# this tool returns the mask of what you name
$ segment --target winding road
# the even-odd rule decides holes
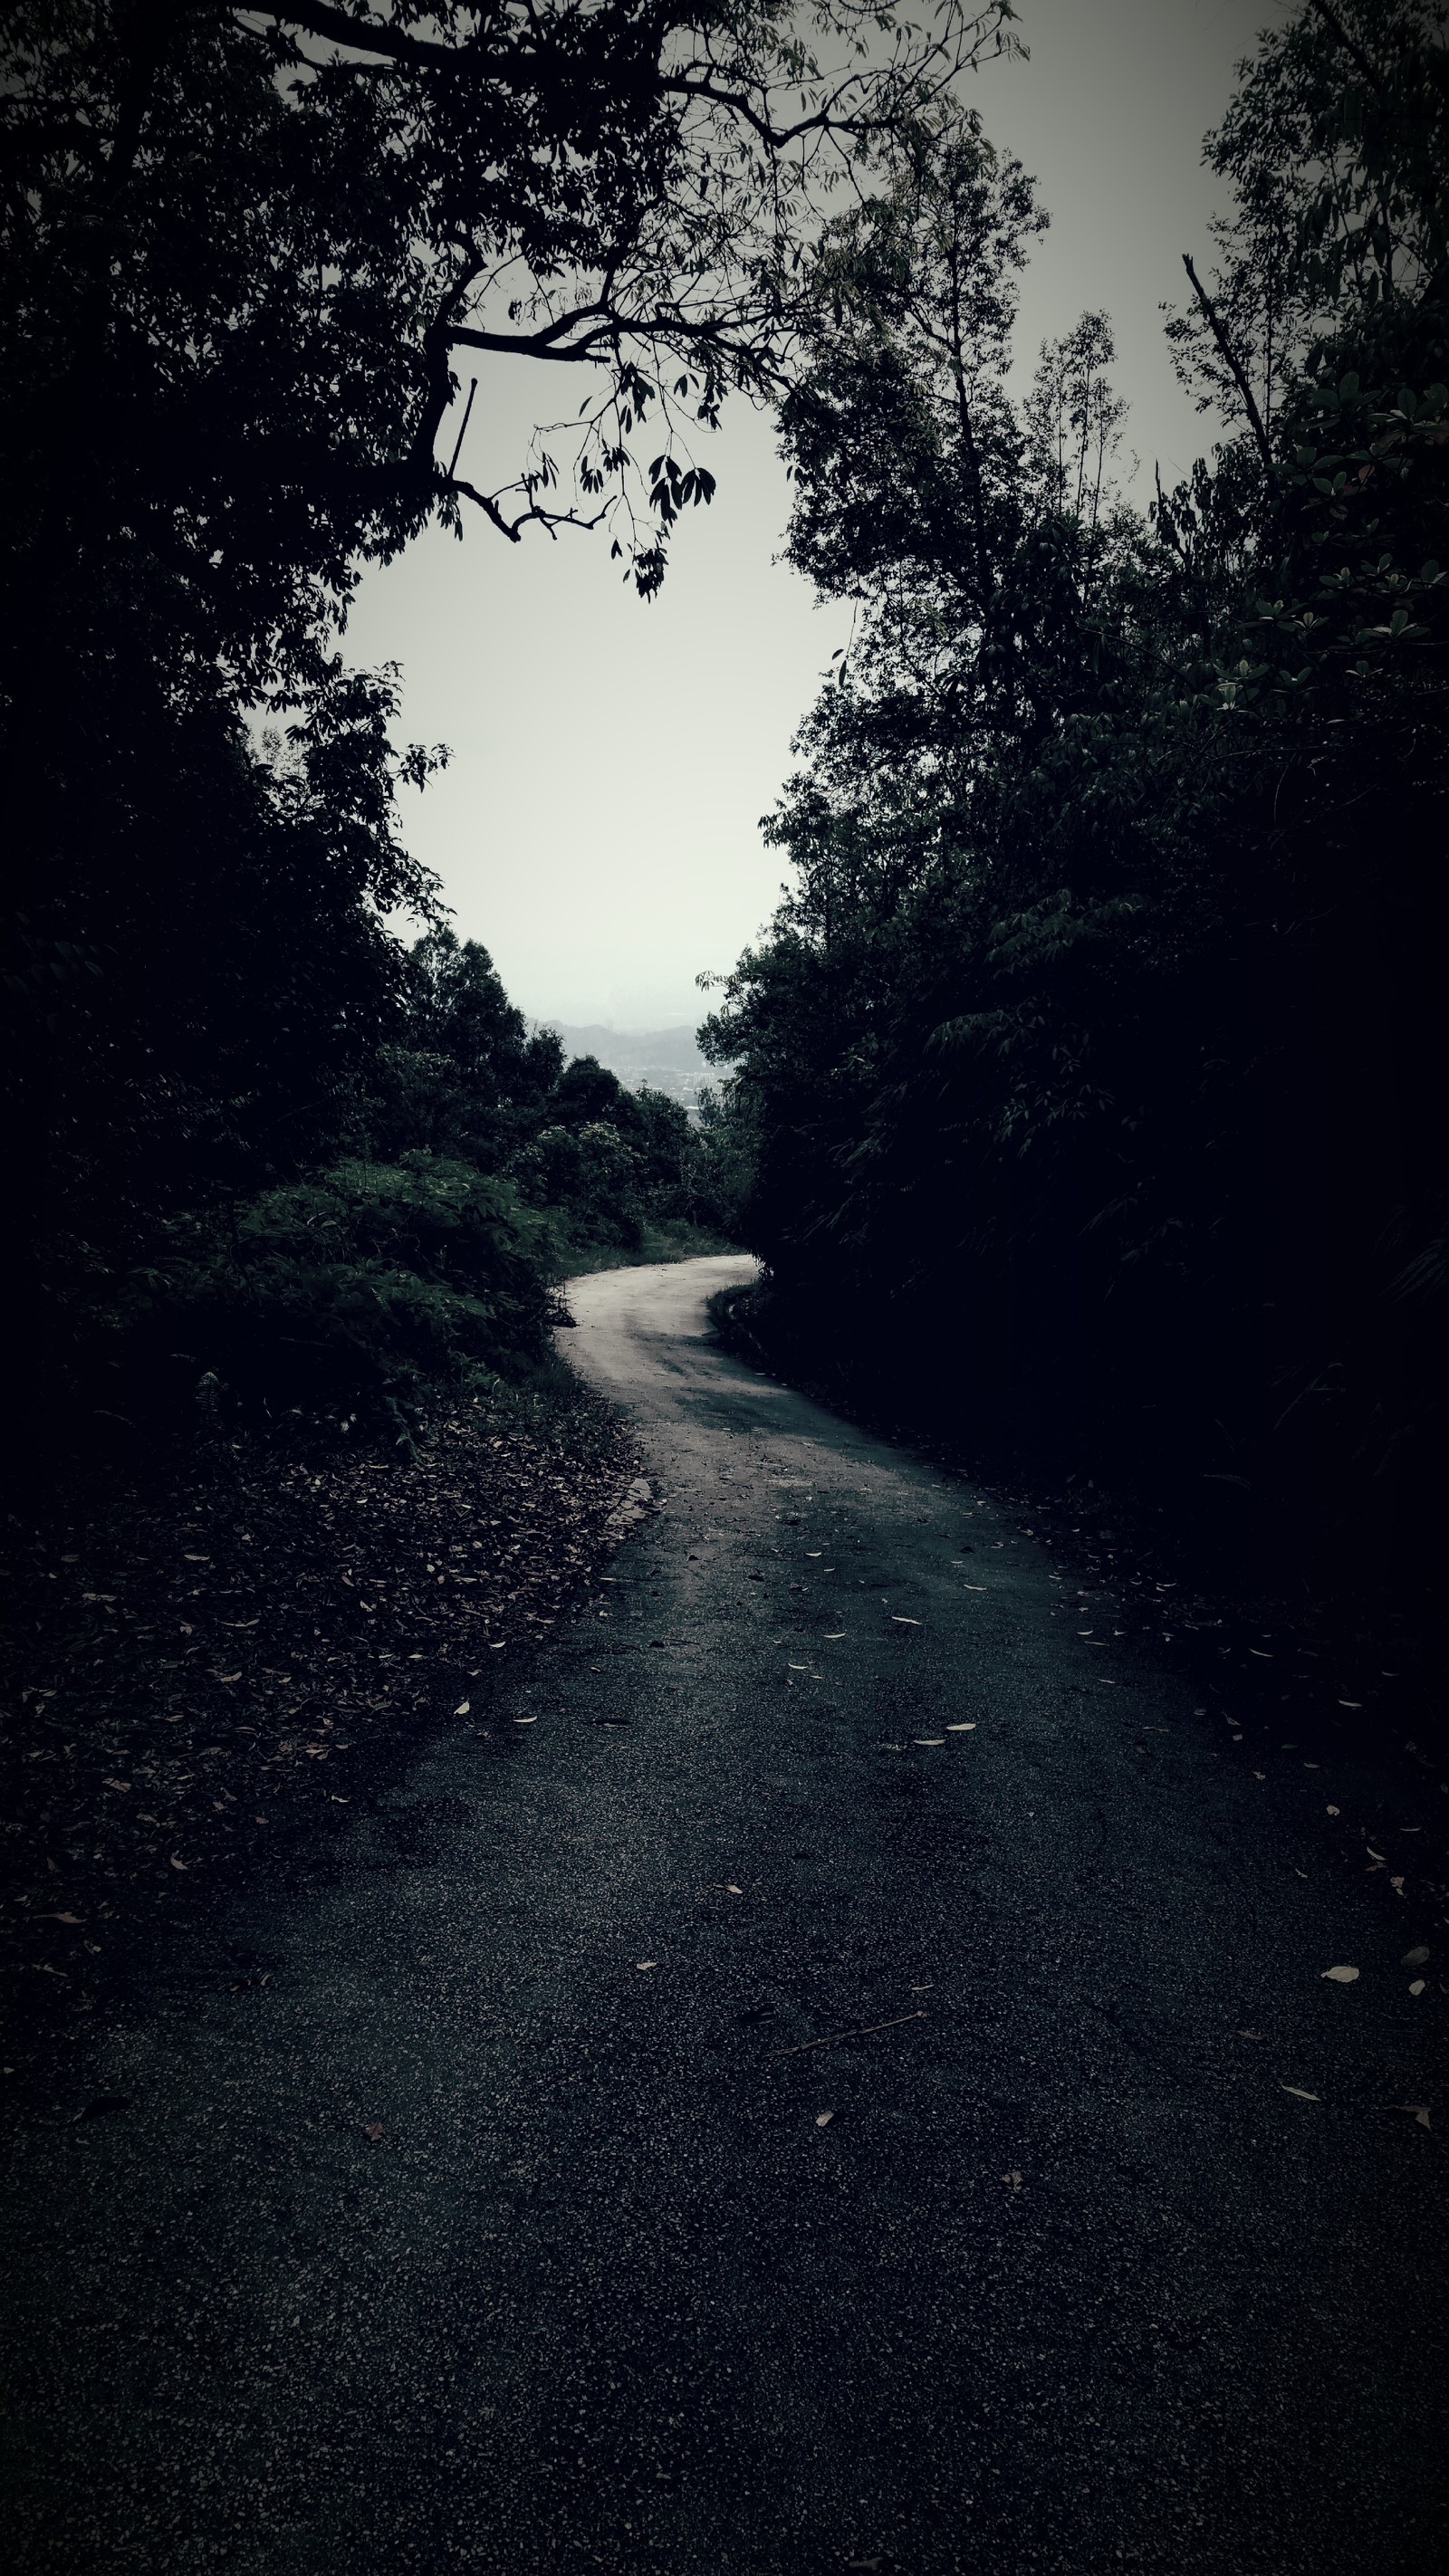
[[[218,1921],[139,2010],[77,2045],[76,2091],[126,2097],[128,2115],[27,2131],[7,2199],[10,2563],[23,2576],[402,2576],[402,2571],[818,2576],[840,2568],[1059,2576],[1427,2576],[1449,2563],[1443,2142],[1417,2118],[1433,1993],[1410,1998],[1399,1924],[1224,1747],[1188,1683],[1137,1639],[1087,1636],[1070,1567],[964,1485],[727,1358],[707,1336],[704,1297],[746,1267],[724,1259],[575,1281],[569,1356],[635,1419],[655,1503],[580,1620],[427,1744],[401,1787],[356,1816],[341,1869]]]

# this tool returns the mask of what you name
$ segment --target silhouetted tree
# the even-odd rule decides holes
[[[177,1208],[223,1205],[329,1156],[354,1131],[381,1045],[409,1048],[402,956],[384,923],[399,908],[430,920],[435,890],[398,843],[391,802],[399,779],[420,783],[439,755],[391,748],[392,678],[346,674],[336,643],[362,564],[391,558],[426,522],[476,508],[500,535],[602,521],[641,592],[658,587],[670,528],[713,484],[683,446],[687,423],[711,425],[731,387],[760,397],[784,381],[822,197],[913,121],[960,65],[1005,39],[1005,0],[948,4],[928,29],[859,0],[828,0],[806,31],[780,0],[642,13],[631,4],[369,10],[313,0],[243,9],[223,0],[17,0],[0,26],[0,300],[8,355],[0,395],[0,704],[12,862],[2,961],[13,1010],[6,1063],[7,1204],[29,1253],[18,1283],[40,1443],[64,1353],[105,1346],[130,1273]],[[459,368],[525,357],[586,393],[566,442],[546,432],[497,486],[475,479],[451,413]]]
[[[968,118],[942,116],[936,152],[891,155],[881,194],[828,231],[807,366],[782,415],[799,489],[791,552],[822,589],[861,603],[854,646],[799,738],[803,762],[770,829],[798,872],[769,938],[740,962],[706,1042],[734,1065],[733,1116],[755,1159],[746,1231],[771,1264],[775,1323],[877,1395],[1109,1460],[1285,1563],[1412,1581],[1431,1561],[1444,1483],[1443,1283],[1446,1027],[1434,962],[1446,729],[1446,15],[1441,0],[1313,0],[1265,40],[1209,153],[1238,198],[1173,345],[1232,423],[1226,443],[1146,519],[1113,494],[1109,334],[1095,315],[1051,349],[1019,409],[1003,385],[1016,268],[1038,219],[1029,186]]]

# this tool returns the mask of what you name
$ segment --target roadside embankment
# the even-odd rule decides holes
[[[6,1825],[0,1964],[8,2019],[84,2010],[115,1982],[137,1950],[198,1896],[341,1828],[362,1782],[394,1769],[425,1725],[490,1692],[495,1674],[569,1615],[591,1574],[638,1512],[628,1493],[638,1465],[617,1416],[584,1390],[547,1384],[438,1413],[411,1449],[348,1446],[348,1438],[211,1437],[165,1488],[115,1493],[89,1518],[74,1495],[41,1525],[9,1528],[2,1547],[7,1603],[0,1685],[6,1739],[0,1769]]]

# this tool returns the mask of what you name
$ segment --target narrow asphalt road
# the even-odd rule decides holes
[[[727,1359],[706,1338],[703,1296],[742,1268],[723,1260],[576,1282],[570,1355],[634,1413],[661,1508],[621,1552],[588,1615],[430,1742],[402,1786],[356,1817],[341,1866],[209,1924],[140,2005],[75,2046],[74,2101],[123,2097],[116,2116],[39,2122],[23,2133],[7,2199],[10,2563],[20,2574],[402,2576],[405,2570],[808,2576],[843,2568],[1067,2576],[1427,2576],[1448,2564],[1443,2143],[1400,2106],[1429,2102],[1422,2054],[1438,1991],[1410,1998],[1400,1929],[1223,1750],[1184,1680],[1128,1639],[1100,1643],[1050,1552],[959,1484]]]

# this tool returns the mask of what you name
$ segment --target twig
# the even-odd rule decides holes
[[[448,470],[449,481],[454,476],[469,422],[477,388],[478,380],[476,376],[472,379],[463,417]]]
[[[898,2026],[913,2019],[927,2017],[926,2008],[874,2025],[864,2026],[841,2033],[833,2034],[791,2048],[770,2053],[764,2062],[768,2062],[855,2037],[869,2035]]]

